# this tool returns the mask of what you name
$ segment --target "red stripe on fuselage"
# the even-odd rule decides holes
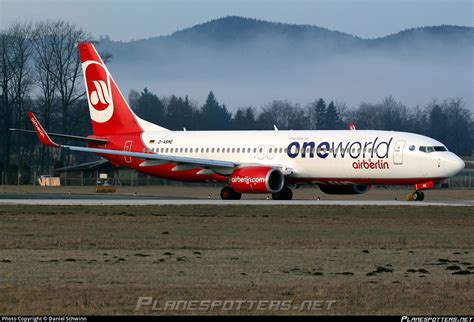
[[[145,160],[136,158],[131,158],[131,162],[126,162],[125,157],[123,156],[99,154],[101,157],[105,158],[116,166],[124,166],[142,173],[166,179],[178,181],[191,182],[201,182],[216,181],[223,182],[227,180],[224,176],[216,174],[211,174],[201,175],[196,173],[202,170],[202,168],[198,168],[189,170],[173,171],[171,170],[177,165],[174,163],[169,163],[153,166],[140,167],[140,164]],[[128,141],[132,141],[131,150],[130,152],[147,152],[139,134],[136,135],[118,136],[107,136],[108,143],[105,145],[101,145],[89,144],[89,147],[97,147],[123,151],[125,148],[125,143]]]
[[[411,185],[431,181],[436,183],[446,179],[447,178],[392,178],[388,179],[382,178],[294,178],[288,177],[286,179],[286,183],[291,184],[317,183],[330,184],[340,185],[341,184],[352,184],[375,185]]]

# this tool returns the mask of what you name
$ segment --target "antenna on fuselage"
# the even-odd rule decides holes
[[[273,127],[274,125],[274,130],[277,131],[278,131],[278,129],[276,125],[274,123]]]

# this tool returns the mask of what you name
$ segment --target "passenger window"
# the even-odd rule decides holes
[[[284,148],[284,153],[287,153],[288,149],[289,148]]]
[[[216,153],[219,153],[220,152],[220,148],[217,148],[216,151]]]
[[[272,148],[269,148],[269,153],[272,153]]]
[[[206,148],[206,153],[209,153],[209,148]]]
[[[237,148],[237,153],[240,153],[240,148]]]
[[[247,151],[247,153],[250,153],[251,152],[251,148],[248,148]]]
[[[256,153],[257,152],[257,148],[254,148],[253,152]]]
[[[214,153],[214,148],[212,148],[211,151],[211,153]]]
[[[190,148],[190,151],[188,152],[193,153],[193,148]]]
[[[280,148],[279,151],[279,153],[282,153],[282,150],[284,149]]]
[[[232,148],[232,153],[236,152],[235,151],[235,148]]]

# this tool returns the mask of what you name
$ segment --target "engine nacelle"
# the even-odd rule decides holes
[[[350,194],[362,194],[367,193],[371,186],[367,185],[331,185],[319,184],[319,186],[320,190],[327,194],[352,195]]]
[[[250,167],[246,167],[237,169],[231,174],[229,182],[233,190],[240,193],[273,193],[278,192],[284,187],[284,174],[279,170],[271,167],[261,166],[254,166]]]

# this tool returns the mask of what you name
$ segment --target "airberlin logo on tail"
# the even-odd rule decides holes
[[[94,106],[96,106],[99,102],[102,104],[110,104],[111,100],[111,96],[109,95],[109,91],[104,81],[100,80],[101,81],[93,81],[93,82],[95,86],[96,90],[91,93],[90,96],[91,101]]]
[[[82,66],[85,79],[89,105],[90,114],[93,121],[100,123],[105,123],[112,117],[114,110],[110,75],[101,63],[94,61],[85,61]]]

